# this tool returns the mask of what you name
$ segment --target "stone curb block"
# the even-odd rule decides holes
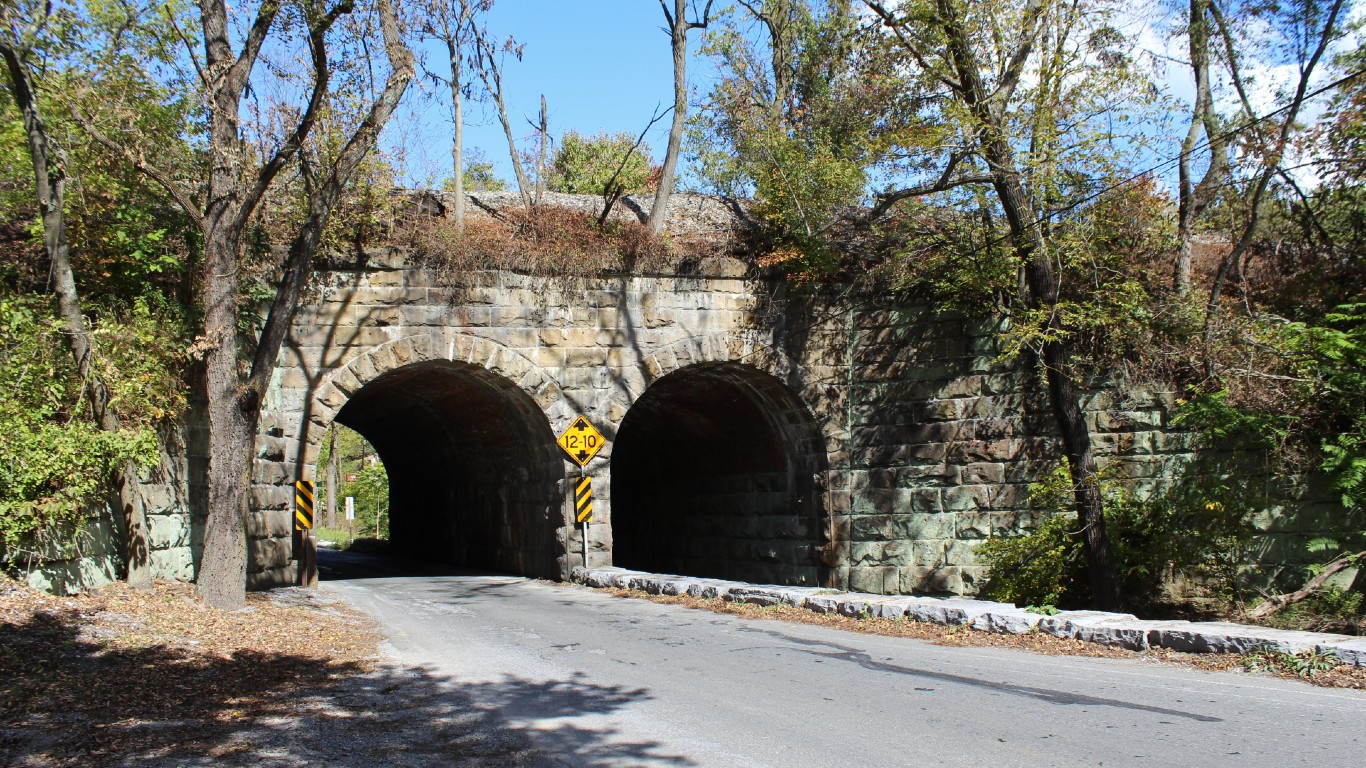
[[[833,591],[819,588],[748,584],[723,580],[648,573],[618,568],[573,568],[570,580],[593,587],[631,589],[657,594],[714,598],[764,605],[786,604],[815,612],[857,617],[901,618],[947,625],[968,625],[976,630],[1008,634],[1024,634],[1035,630],[1059,637],[1137,650],[1159,647],[1194,653],[1244,653],[1261,648],[1293,653],[1309,650],[1336,655],[1343,663],[1366,667],[1366,638],[1276,629],[1222,622],[1160,621],[1139,620],[1134,615],[1096,611],[1065,611],[1049,617],[1033,613],[1009,604],[958,598],[877,595]]]
[[[1320,646],[1336,648],[1339,643],[1355,640],[1348,636],[1272,629],[1220,622],[1198,622],[1156,631],[1152,644],[1180,651],[1220,653],[1242,653],[1263,648],[1293,653],[1314,649]]]
[[[1332,652],[1345,662],[1360,667],[1366,666],[1366,639],[1354,638],[1347,641],[1316,646],[1316,650],[1323,652]]]
[[[1000,634],[1026,634],[1033,631],[1044,617],[1042,615],[1016,608],[1002,608],[986,612],[974,618],[970,625],[974,630],[994,632]]]
[[[838,613],[840,600],[844,593],[838,593],[838,594],[814,595],[807,598],[802,607],[817,613]]]
[[[726,601],[743,602],[766,606],[771,605],[784,604],[795,607],[801,607],[809,597],[821,595],[822,589],[806,587],[787,587],[772,585],[751,586],[747,585],[740,585],[730,589],[725,596]]]
[[[916,598],[916,602],[912,606],[907,615],[914,620],[949,625],[970,625],[979,617],[992,611],[1016,607],[1009,604],[970,600],[959,598]]]
[[[1055,615],[1042,618],[1038,625],[1039,631],[1066,639],[1074,639],[1139,650],[1146,647],[1146,632],[1130,627],[1125,627],[1124,623],[1138,621],[1132,614],[1120,614],[1097,611],[1065,611]]]

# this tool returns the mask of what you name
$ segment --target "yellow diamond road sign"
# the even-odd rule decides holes
[[[582,467],[588,463],[599,451],[605,443],[605,439],[597,429],[582,416],[578,416],[559,437],[557,442],[569,457],[573,461]]]

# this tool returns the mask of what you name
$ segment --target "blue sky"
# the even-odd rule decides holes
[[[552,136],[557,138],[570,128],[586,134],[627,131],[636,134],[644,128],[656,107],[667,108],[672,102],[672,57],[658,0],[500,0],[486,19],[491,32],[502,37],[510,33],[526,46],[522,62],[508,57],[504,71],[505,99],[518,138],[531,134],[527,120],[537,116],[541,93],[546,96]],[[391,129],[391,139],[408,145],[407,174],[413,184],[450,174],[450,121],[444,92],[439,102],[410,93],[408,100],[409,117]],[[504,179],[512,178],[506,143],[494,112],[475,104],[466,104],[466,147],[479,147]],[[690,36],[690,83],[705,83],[712,76],[704,61],[695,57],[701,34],[695,31]],[[659,121],[646,138],[656,159],[661,158],[666,144],[669,119]],[[431,50],[433,62],[442,60],[443,51]]]
[[[525,44],[523,60],[507,59],[504,68],[505,97],[516,136],[528,140],[542,93],[547,97],[551,136],[557,138],[570,128],[586,134],[627,131],[634,135],[644,128],[655,108],[666,108],[672,99],[672,59],[658,0],[499,0],[486,20],[490,31],[500,37],[510,34]],[[445,92],[434,101],[430,82],[410,91],[402,114],[388,128],[389,145],[406,148],[403,166],[407,184],[437,184],[450,174],[450,121]],[[1179,63],[1185,42],[1170,34],[1169,25],[1175,21],[1172,10],[1158,0],[1139,0],[1121,17],[1139,49],[1154,52],[1162,63],[1156,76],[1163,89],[1183,103],[1190,98],[1189,74]],[[506,181],[513,178],[503,133],[491,108],[471,103],[466,105],[466,149],[478,148]],[[703,33],[694,30],[690,35],[689,85],[695,93],[707,93],[716,74],[709,61],[696,55]],[[1277,81],[1289,79],[1284,73],[1259,72],[1259,89],[1252,95],[1260,107],[1271,107]],[[656,162],[661,159],[667,141],[668,119],[664,118],[646,136]],[[1151,163],[1171,156],[1174,145],[1152,149]],[[1317,103],[1307,106],[1306,120],[1314,120],[1323,108]],[[444,50],[429,50],[435,68],[444,58]],[[1326,67],[1319,72],[1320,81],[1329,75]],[[522,150],[531,149],[530,140],[520,143]],[[1362,11],[1354,10],[1353,19],[1359,19]]]

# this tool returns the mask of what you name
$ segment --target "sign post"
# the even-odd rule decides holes
[[[592,501],[591,476],[581,474],[576,486],[575,497],[575,508],[576,520],[580,523],[582,532],[582,543],[584,567],[588,569],[588,525],[592,520]]]
[[[295,484],[294,527],[298,565],[298,581],[301,586],[312,587],[317,586],[317,546],[314,531],[314,511],[315,489],[313,481],[299,480]]]
[[[581,527],[583,566],[588,568],[588,525],[592,520],[592,499],[591,476],[586,474],[585,467],[597,454],[605,444],[606,440],[598,430],[583,416],[579,415],[558,438],[557,442],[569,458],[579,466],[579,478],[575,486],[574,501],[574,509],[575,519]]]

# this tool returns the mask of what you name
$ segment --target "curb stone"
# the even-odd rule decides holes
[[[1011,604],[956,597],[895,596],[842,592],[821,588],[750,584],[725,580],[650,573],[613,567],[589,569],[574,567],[570,581],[598,588],[613,587],[673,596],[685,594],[702,599],[718,598],[761,605],[785,604],[819,613],[832,613],[852,617],[902,618],[946,625],[966,625],[976,630],[1006,634],[1023,634],[1036,631],[1060,637],[1137,650],[1159,648],[1196,653],[1243,653],[1260,648],[1294,653],[1308,650],[1333,654],[1343,663],[1366,667],[1366,638],[1278,629],[1223,622],[1162,621],[1142,620],[1131,614],[1090,611],[1066,611],[1050,616],[1033,613]]]

